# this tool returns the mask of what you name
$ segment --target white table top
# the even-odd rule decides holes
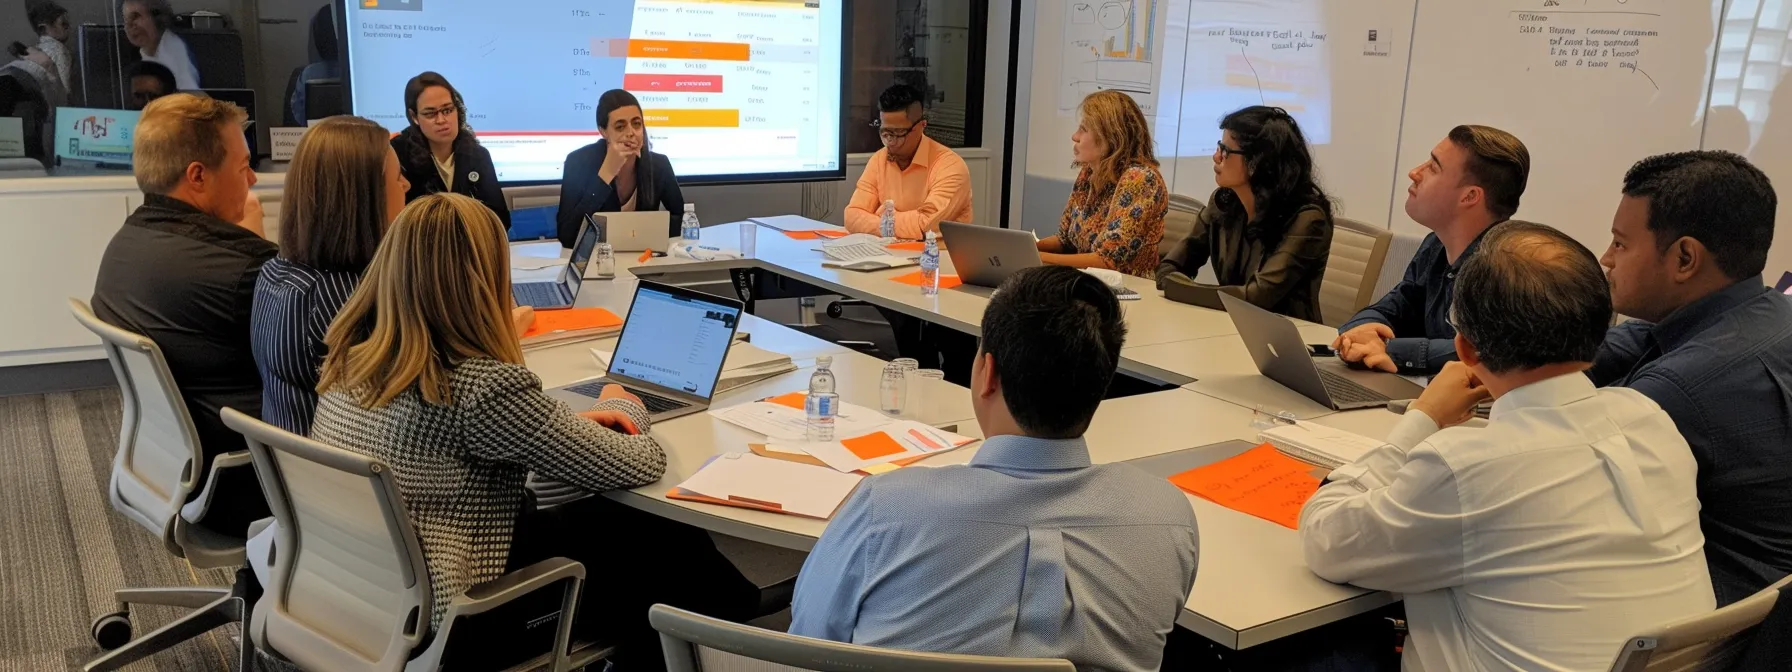
[[[1200,527],[1201,551],[1197,580],[1179,624],[1228,647],[1243,648],[1289,635],[1390,603],[1392,595],[1327,583],[1305,568],[1296,531],[1190,496]],[[943,290],[938,297],[923,297],[918,289],[887,280],[914,268],[866,273],[823,268],[816,241],[795,241],[763,226],[759,231],[757,259],[720,262],[694,262],[662,258],[643,263],[619,258],[617,279],[586,283],[578,305],[601,306],[625,315],[635,284],[634,276],[756,267],[973,333],[987,302],[987,289]],[[713,531],[798,550],[809,550],[826,525],[823,521],[737,508],[667,499],[664,494],[717,454],[744,450],[761,436],[702,413],[658,424],[652,432],[668,452],[668,471],[660,483],[609,495],[629,505]],[[1104,401],[1087,435],[1094,462],[1106,464],[1232,440],[1255,440],[1250,400],[1179,389]],[[1165,301],[1145,280],[1135,279],[1143,299],[1126,303],[1130,335],[1121,366],[1226,381],[1253,379],[1282,390],[1259,376],[1224,313]],[[818,354],[832,354],[843,401],[874,407],[882,361],[751,316],[741,326],[761,348],[793,354],[799,370],[719,395],[715,405],[725,406],[804,388]],[[531,351],[527,362],[550,387],[601,374],[588,350],[614,341],[593,341]],[[981,437],[966,389],[940,382],[921,420],[938,425],[954,424],[959,433]],[[1385,436],[1397,418],[1384,410],[1329,413],[1315,421],[1372,436]],[[976,445],[928,459],[913,468],[966,463],[975,455]],[[707,227],[704,242],[732,247],[739,228],[731,224]],[[1301,331],[1312,343],[1329,340],[1332,329],[1305,324]]]

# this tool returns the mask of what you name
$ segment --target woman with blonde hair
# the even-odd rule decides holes
[[[263,386],[262,420],[299,435],[309,434],[316,398],[317,374],[325,353],[324,334],[340,309],[357,287],[388,226],[403,208],[408,185],[382,126],[361,117],[340,116],[319,121],[302,136],[288,169],[282,201],[278,256],[264,264],[256,284],[251,326],[251,346]]]
[[[1079,106],[1080,123],[1072,137],[1073,160],[1080,168],[1057,234],[1037,242],[1042,262],[1081,268],[1106,268],[1149,279],[1155,271],[1168,203],[1168,188],[1157,166],[1148,122],[1137,104],[1128,95],[1111,89],[1087,95]]]
[[[548,557],[567,557],[585,563],[588,578],[574,628],[599,632],[619,643],[618,657],[652,668],[661,655],[656,635],[644,618],[651,603],[662,602],[724,618],[743,619],[757,602],[757,590],[717,552],[706,533],[595,496],[547,509],[527,508],[525,480],[531,472],[597,492],[658,482],[666,468],[666,455],[649,434],[649,415],[639,400],[616,385],[607,386],[593,409],[579,413],[543,393],[539,378],[527,369],[511,318],[508,252],[500,219],[477,200],[456,194],[431,194],[411,202],[393,223],[359,286],[328,331],[312,438],[377,459],[392,469],[422,545],[433,591],[432,630],[457,594]],[[482,658],[543,652],[556,627],[523,625],[557,619],[558,592],[518,607],[483,630],[455,630],[454,660],[470,669],[496,669],[513,661]]]

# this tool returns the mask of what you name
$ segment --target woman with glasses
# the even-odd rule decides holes
[[[401,162],[404,175],[412,186],[405,196],[407,203],[427,194],[449,192],[475,198],[496,213],[507,231],[511,225],[511,218],[490,153],[479,144],[473,130],[467,122],[466,109],[462,96],[441,74],[425,71],[408,81],[405,90],[405,107],[410,126],[391,139],[391,145]]]
[[[1164,233],[1164,218],[1168,205],[1168,191],[1154,155],[1149,126],[1140,108],[1128,95],[1114,90],[1105,90],[1088,95],[1079,106],[1080,123],[1072,137],[1073,160],[1080,168],[1060,224],[1059,234],[1038,241],[1038,249],[1043,263],[1084,268],[1106,268],[1149,279],[1158,266],[1158,248]]]
[[[1159,286],[1172,282],[1189,283],[1201,267],[1211,261],[1220,289],[1267,310],[1311,322],[1322,322],[1319,299],[1333,233],[1330,199],[1316,183],[1310,152],[1297,122],[1282,108],[1252,105],[1229,114],[1220,122],[1221,138],[1213,156],[1216,188],[1188,237],[1176,245],[1157,270]]]
[[[557,234],[564,247],[572,248],[586,214],[601,212],[627,212],[665,209],[668,213],[668,237],[679,235],[684,202],[677,177],[667,156],[651,151],[642,108],[636,97],[625,90],[613,89],[599,96],[596,112],[600,141],[573,151],[565,160],[557,221]]]

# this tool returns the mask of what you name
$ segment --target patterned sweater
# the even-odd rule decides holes
[[[594,408],[626,412],[644,433],[631,437],[578,416],[564,403],[544,395],[539,378],[525,368],[484,358],[462,362],[451,372],[451,403],[440,405],[426,403],[414,387],[380,408],[364,408],[340,388],[320,396],[311,436],[316,440],[372,457],[386,464],[392,471],[421,542],[433,590],[432,629],[438,625],[451,600],[473,586],[498,578],[504,573],[517,518],[523,504],[526,475],[531,471],[594,491],[634,487],[659,481],[666,467],[665,453],[647,433],[650,419],[643,407],[628,401],[603,401]]]

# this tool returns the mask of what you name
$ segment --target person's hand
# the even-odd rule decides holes
[[[1482,382],[1478,380],[1469,367],[1458,361],[1449,363],[1434,377],[1418,399],[1409,406],[1409,410],[1416,410],[1424,413],[1442,428],[1460,424],[1474,417],[1476,408],[1481,403],[1490,399],[1492,395]]]
[[[604,159],[600,167],[599,174],[600,179],[606,183],[612,183],[628,162],[638,157],[640,153],[640,146],[639,141],[612,140],[605,143],[606,151]]]
[[[263,237],[266,237],[264,223],[265,213],[259,198],[251,191],[246,197],[242,217],[238,224],[243,228]]]
[[[535,319],[535,312],[532,306],[514,306],[512,309],[512,317],[513,325],[519,337],[531,327]]]
[[[604,401],[620,399],[632,402],[637,405],[644,406],[643,402],[636,396],[620,385],[614,384],[609,384],[604,386],[600,393],[599,401]]]
[[[624,412],[612,410],[592,410],[579,413],[580,416],[618,432],[631,435],[637,435],[641,433],[631,418]]]
[[[1398,368],[1386,352],[1386,341],[1394,337],[1393,331],[1387,325],[1379,323],[1368,323],[1341,333],[1333,342],[1332,347],[1343,361],[1368,368],[1392,373],[1397,372]]]

